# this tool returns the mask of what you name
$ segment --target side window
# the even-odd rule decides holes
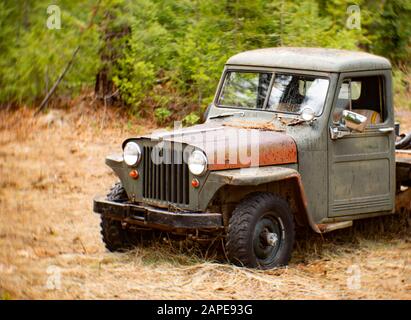
[[[371,76],[367,77],[352,77],[354,78],[344,80],[340,88],[338,98],[333,113],[333,123],[341,123],[342,114],[343,110],[351,110],[367,117],[367,125],[373,125],[384,122],[386,118],[386,114],[384,94],[384,84],[382,76]]]

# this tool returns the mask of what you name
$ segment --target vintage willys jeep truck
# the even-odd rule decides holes
[[[250,267],[270,268],[288,263],[293,245],[296,225],[308,226],[318,234],[351,226],[354,220],[389,214],[410,209],[411,164],[409,150],[395,152],[395,144],[406,146],[411,136],[399,138],[394,122],[391,69],[388,59],[365,53],[328,49],[302,48],[274,48],[249,51],[235,55],[227,61],[213,102],[206,111],[204,123],[187,128],[128,139],[123,142],[123,154],[106,157],[106,163],[120,179],[106,197],[97,197],[94,201],[94,212],[101,214],[102,237],[108,250],[122,250],[132,245],[142,245],[160,233],[188,236],[197,240],[224,239],[226,255],[234,263]]]

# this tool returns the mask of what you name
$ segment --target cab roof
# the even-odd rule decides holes
[[[391,69],[391,65],[388,59],[378,56],[363,52],[333,49],[319,48],[278,47],[274,48],[266,48],[242,52],[229,58],[226,64],[231,65],[271,67],[331,72],[339,72],[362,71],[387,69]]]

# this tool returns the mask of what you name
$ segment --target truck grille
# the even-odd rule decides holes
[[[181,150],[181,158],[178,159],[176,151],[170,152],[171,158],[167,163],[155,164],[151,156],[153,147],[149,146],[145,146],[143,149],[143,165],[144,169],[143,180],[143,197],[152,200],[170,202],[180,204],[189,204],[189,180],[188,165],[182,161],[183,157],[183,153]]]

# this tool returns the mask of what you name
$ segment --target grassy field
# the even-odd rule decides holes
[[[410,221],[401,216],[372,219],[355,224],[353,228],[322,236],[310,233],[299,234],[290,267],[268,271],[259,271],[231,266],[223,259],[215,260],[212,251],[206,258],[205,253],[183,245],[164,243],[126,253],[110,253],[105,250],[100,237],[99,216],[92,212],[92,198],[99,193],[104,193],[116,179],[104,162],[104,157],[113,152],[119,152],[122,139],[156,129],[143,121],[129,121],[112,110],[97,113],[81,102],[68,113],[56,111],[34,119],[32,110],[21,109],[16,112],[0,111],[0,299],[79,299],[88,298],[163,299],[292,299],[411,299],[411,242]],[[403,127],[411,128],[411,111],[400,111],[396,114],[401,118]]]

